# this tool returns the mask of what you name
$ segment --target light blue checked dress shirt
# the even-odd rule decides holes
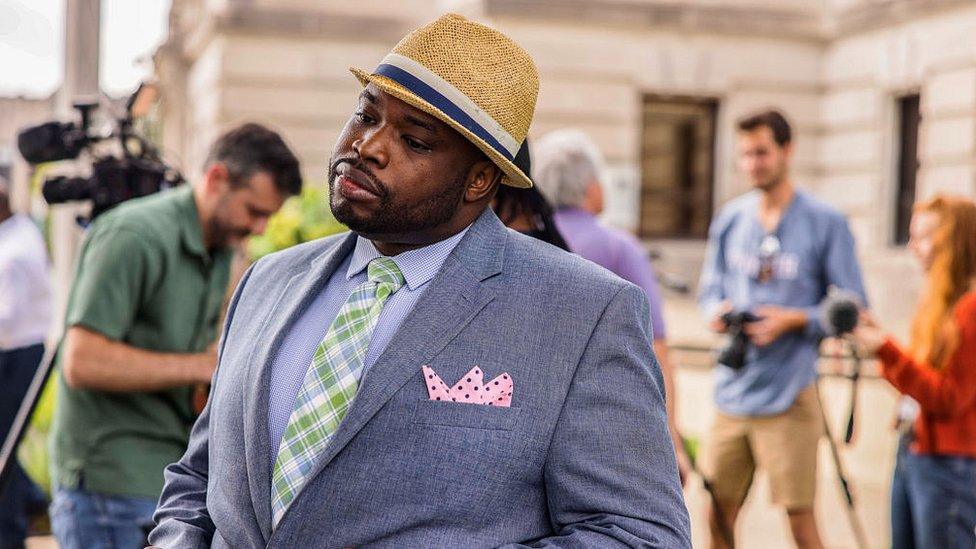
[[[366,269],[370,261],[382,255],[369,240],[358,236],[354,251],[343,260],[323,289],[286,335],[273,361],[269,391],[269,415],[268,422],[270,447],[269,466],[273,468],[281,439],[293,410],[296,398],[317,347],[340,310],[355,288],[367,280]],[[390,297],[384,306],[372,336],[362,372],[365,373],[380,355],[420,298],[429,281],[435,276],[450,253],[467,232],[467,228],[458,234],[434,244],[392,257],[404,276],[405,286]]]

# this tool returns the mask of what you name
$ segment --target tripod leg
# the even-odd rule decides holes
[[[847,425],[844,440],[845,444],[850,444],[853,438],[856,414],[856,407],[857,403],[859,382],[862,363],[856,347],[852,342],[845,340],[850,349],[851,355],[853,359],[853,364],[852,371],[850,375],[851,383],[851,399]]]
[[[848,519],[855,538],[858,549],[867,549],[867,544],[866,537],[856,512],[853,494],[849,483],[845,475],[837,446],[832,436],[826,415],[818,379],[815,384],[818,401],[820,405],[820,412],[823,425],[824,433],[828,441],[831,452],[832,460],[834,464],[840,486],[845,499]]]

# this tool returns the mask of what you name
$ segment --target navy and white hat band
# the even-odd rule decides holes
[[[506,159],[513,161],[522,144],[518,142],[484,110],[477,106],[471,99],[445,80],[423,65],[405,56],[390,52],[381,62],[373,73],[393,80],[417,96],[438,109],[457,123],[480,138]]]

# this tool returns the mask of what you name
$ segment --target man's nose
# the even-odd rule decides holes
[[[388,141],[391,129],[385,125],[380,125],[365,132],[364,132],[360,138],[353,142],[353,148],[364,162],[370,163],[383,168],[387,163],[389,158],[388,149]]]
[[[269,217],[263,216],[256,219],[252,224],[250,230],[252,235],[260,235],[264,233],[268,225]]]

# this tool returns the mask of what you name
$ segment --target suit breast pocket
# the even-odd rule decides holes
[[[413,423],[422,425],[505,431],[510,431],[515,428],[519,414],[520,408],[458,403],[451,402],[424,400],[418,400],[413,412]]]

